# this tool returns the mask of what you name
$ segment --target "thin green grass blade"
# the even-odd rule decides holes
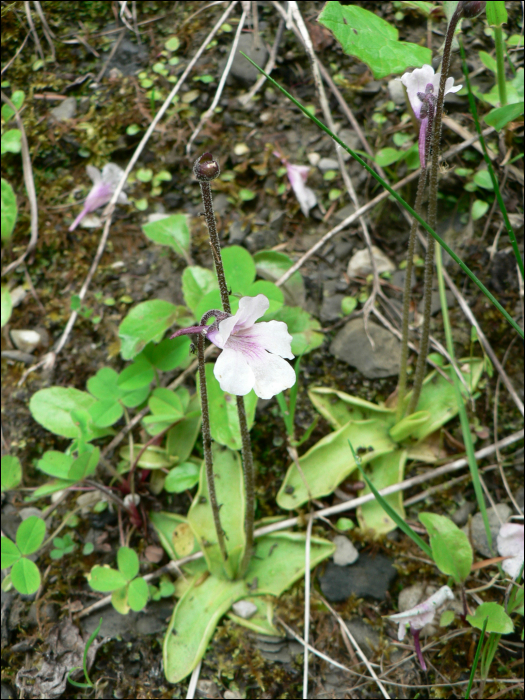
[[[295,384],[291,387],[290,392],[289,410],[291,418],[291,423],[293,428],[298,390],[298,381],[300,366],[303,355],[301,354],[297,359],[295,364],[294,369],[296,376],[296,380]]]
[[[78,667],[73,668],[68,674],[68,678],[67,679],[69,683],[76,687],[83,688],[92,688],[94,685],[92,681],[90,680],[87,669],[87,656],[91,645],[95,639],[99,632],[102,625],[103,619],[101,616],[99,623],[86,643],[83,655],[83,667],[84,673],[87,683],[81,683],[73,681],[70,676]]]
[[[508,236],[521,273],[522,279],[524,278],[524,264],[518,246],[515,234],[511,225],[494,170],[486,148],[485,140],[482,134],[474,96],[472,92],[470,82],[463,44],[460,37],[459,39],[462,62],[462,67],[468,92],[470,110],[475,122],[476,131],[477,131],[482,148],[484,157],[493,185],[496,198],[503,217]]]
[[[471,670],[469,681],[466,692],[464,696],[465,700],[469,699],[476,671],[480,656],[484,641],[484,636],[488,621],[488,616],[484,622],[479,641],[477,646],[476,651]]]
[[[463,438],[466,449],[467,459],[478,504],[482,517],[490,550],[492,551],[492,538],[484,496],[480,480],[478,467],[475,455],[471,432],[465,404],[461,392],[459,381],[456,372],[452,372],[453,382]],[[441,249],[437,248],[435,254],[438,284],[447,349],[450,356],[454,362],[455,357],[451,326],[448,311],[442,261]]]
[[[359,457],[355,452],[349,439],[348,442],[357,466],[360,471],[363,478],[378,502],[385,511],[392,519],[400,529],[418,545],[433,562],[434,560],[431,548],[424,541],[399,515],[388,503],[371,482],[365,473],[361,466],[361,461]]]
[[[288,436],[291,437],[293,436],[293,419],[291,416],[291,412],[288,406],[285,398],[283,392],[280,392],[276,397],[286,429]]]
[[[440,245],[460,267],[499,311],[513,328],[517,331],[521,338],[525,337],[524,332],[521,328],[491,293],[468,267],[456,254],[426,222],[422,217],[418,215],[406,201],[350,148],[319,120],[311,114],[291,95],[245,54],[241,51],[240,53],[274,86],[301,110],[305,116],[313,122],[343,148],[383,186],[420,224]]]

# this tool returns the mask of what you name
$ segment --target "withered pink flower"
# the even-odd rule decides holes
[[[280,157],[279,153],[274,152],[275,156],[279,157],[287,169],[287,173],[291,186],[300,205],[301,210],[305,217],[309,217],[309,210],[317,204],[317,199],[315,194],[312,189],[306,186],[306,183],[310,169],[308,166],[294,165],[290,164],[286,159]]]
[[[94,184],[84,203],[83,209],[70,226],[69,231],[74,231],[82,219],[88,214],[103,206],[109,202],[124,172],[119,166],[113,163],[108,163],[103,167],[102,172],[97,168],[91,165],[86,166],[87,173]],[[127,203],[128,199],[125,193],[121,192],[116,200],[120,203]]]

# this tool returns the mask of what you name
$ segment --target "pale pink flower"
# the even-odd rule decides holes
[[[406,628],[408,624],[412,631],[421,629],[428,623],[432,622],[436,614],[436,610],[448,600],[453,600],[454,596],[449,586],[443,586],[430,597],[409,610],[388,616],[388,618],[395,622],[399,622],[398,635],[399,642],[403,640],[406,634]]]
[[[171,337],[204,332],[209,340],[222,350],[214,366],[214,374],[222,390],[235,395],[247,395],[252,389],[259,398],[268,399],[294,385],[296,380],[295,372],[291,365],[282,358],[293,359],[291,344],[292,338],[285,323],[273,320],[268,322],[255,322],[269,309],[269,301],[263,294],[252,297],[240,298],[238,310],[235,315],[228,316],[218,311],[216,315],[220,319],[209,326],[203,325],[180,329]]]
[[[497,547],[498,551],[501,556],[510,557],[502,562],[502,568],[511,578],[516,579],[524,563],[524,525],[516,523],[505,523],[500,529],[497,538]]]
[[[109,202],[124,172],[119,166],[113,163],[107,163],[100,172],[98,168],[90,165],[86,167],[87,174],[93,182],[93,186],[85,201],[81,212],[70,226],[68,231],[73,231],[84,217]],[[120,203],[128,203],[127,195],[122,191],[116,200]]]
[[[281,158],[282,163],[285,165],[290,183],[296,197],[300,205],[301,210],[305,217],[309,217],[309,210],[317,204],[317,199],[314,191],[305,185],[310,171],[309,166],[291,165],[286,159]],[[273,152],[278,157],[280,157],[279,153]]]
[[[419,149],[420,159],[422,167],[426,167],[425,156],[427,130],[429,119],[429,103],[433,103],[437,98],[439,90],[439,85],[441,77],[441,73],[435,74],[433,67],[429,65],[424,65],[423,67],[416,69],[410,73],[405,73],[402,77],[396,79],[401,81],[406,88],[409,101],[415,115],[420,122]],[[450,77],[446,79],[445,90],[445,94],[458,92],[462,87],[462,85],[454,86],[454,78]]]
[[[423,670],[427,668],[422,652],[419,639],[420,631],[425,625],[433,621],[437,610],[440,607],[448,600],[455,600],[451,588],[445,585],[424,601],[412,608],[406,611],[388,616],[389,619],[399,623],[398,632],[398,640],[402,641],[405,637],[408,625],[414,638],[415,650]]]

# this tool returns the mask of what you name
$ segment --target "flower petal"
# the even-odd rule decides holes
[[[445,95],[449,93],[455,93],[459,91],[464,86],[460,85],[454,86],[454,79],[453,77],[449,77],[446,81],[445,88]],[[438,73],[439,77],[442,75]]]
[[[253,388],[258,397],[264,399],[269,399],[284,390],[294,385],[296,380],[295,372],[290,364],[280,357],[263,351],[265,356],[261,359],[257,358],[247,358],[249,366],[253,373],[255,380]]]
[[[426,139],[428,124],[428,117],[421,120],[420,124],[420,128],[418,144],[419,153],[420,159],[420,163],[422,168],[426,168]]]
[[[256,320],[265,314],[269,307],[269,300],[262,293],[254,297],[244,297],[239,300],[239,308],[235,316],[237,320],[235,326],[235,331],[253,326]]]
[[[513,557],[502,562],[502,568],[513,578],[517,577],[523,564],[524,558],[524,528],[523,524],[511,523],[505,523],[500,529],[497,539],[497,550],[501,556]]]
[[[124,172],[119,166],[114,163],[109,162],[105,164],[102,170],[102,180],[111,186],[114,192],[124,173]]]
[[[220,322],[217,334],[209,338],[219,347],[225,347],[229,338],[232,333],[236,334],[240,330],[249,328],[253,326],[257,318],[262,317],[269,307],[269,301],[264,295],[260,294],[255,297],[244,297],[239,300],[239,308],[235,315],[228,318]]]
[[[86,167],[86,171],[88,175],[92,181],[94,185],[98,184],[101,180],[102,178],[101,173],[99,169],[92,165],[87,165]]]
[[[408,98],[416,117],[419,119],[422,103],[416,94],[419,92],[425,93],[426,86],[430,83],[434,85],[434,91],[436,92],[436,86],[439,86],[439,82],[440,74],[435,75],[434,70],[431,65],[424,65],[423,67],[416,69],[410,73],[405,73],[400,79],[407,89]]]
[[[113,191],[112,186],[102,181],[93,186],[85,201],[84,208],[85,212],[93,212],[98,208],[108,203],[112,197]]]
[[[214,374],[219,383],[222,390],[231,394],[243,396],[249,393],[254,386],[255,380],[254,373],[241,352],[226,347],[219,356],[214,366]]]
[[[404,636],[404,630],[401,625],[410,624],[413,629],[422,629],[428,623],[432,622],[436,613],[437,608],[444,604],[446,600],[453,600],[454,596],[449,586],[443,586],[430,597],[409,610],[388,616],[392,621],[399,622],[398,637],[401,642]]]
[[[239,337],[248,337],[255,342],[262,348],[267,351],[288,359],[293,359],[294,355],[291,351],[292,336],[289,334],[286,323],[278,321],[271,321],[269,322],[261,322],[254,324],[251,328],[242,330],[235,334]]]
[[[309,216],[309,211],[317,202],[315,193],[309,188],[305,184],[310,169],[306,166],[292,165],[286,162],[287,173],[293,190],[300,205],[302,212],[306,218]]]

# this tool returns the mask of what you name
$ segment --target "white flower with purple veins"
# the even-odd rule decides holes
[[[291,365],[282,358],[294,359],[291,349],[292,336],[289,334],[286,323],[273,320],[268,322],[255,322],[269,309],[269,301],[264,295],[260,294],[255,297],[244,297],[240,299],[238,310],[235,315],[229,315],[216,311],[217,320],[210,326],[202,325],[178,330],[172,337],[190,334],[204,333],[209,340],[222,350],[214,366],[214,374],[222,390],[231,394],[243,396],[249,393],[252,389],[259,398],[268,399],[294,385],[296,380],[295,372]]]
[[[85,216],[108,203],[111,199],[116,188],[121,179],[124,172],[119,166],[113,163],[108,163],[103,167],[102,172],[96,167],[89,165],[86,168],[87,173],[94,184],[84,203],[84,206],[81,212],[70,226],[69,231],[73,231]],[[128,203],[127,195],[122,191],[117,198],[118,203]]]
[[[516,523],[505,523],[500,529],[497,538],[497,547],[498,551],[501,556],[509,557],[502,562],[502,567],[507,574],[515,580],[522,569],[524,562],[524,525]]]
[[[419,152],[422,167],[426,167],[426,143],[427,129],[433,118],[433,110],[438,96],[441,73],[435,74],[433,67],[425,64],[423,67],[416,69],[410,73],[405,73],[402,77],[396,79],[401,81],[406,88],[409,101],[416,117],[421,122],[419,140]],[[446,79],[445,94],[458,92],[463,85],[454,86],[454,78],[450,77]]]

